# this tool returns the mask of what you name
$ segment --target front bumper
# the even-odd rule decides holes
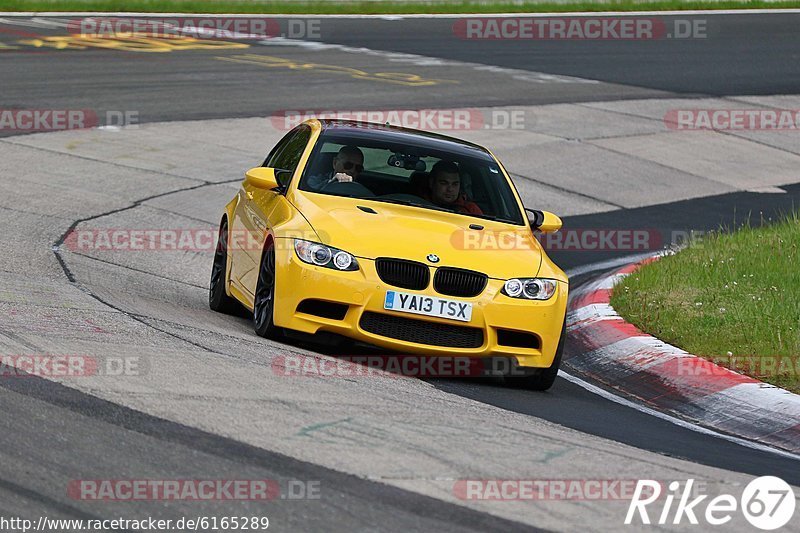
[[[503,280],[489,279],[487,286],[480,295],[472,298],[460,298],[436,293],[431,286],[421,292],[390,286],[379,279],[374,260],[358,258],[360,270],[352,272],[343,272],[304,263],[297,258],[290,239],[279,239],[276,248],[276,289],[274,322],[278,326],[311,334],[326,331],[399,352],[412,354],[487,357],[491,356],[514,357],[520,367],[541,368],[552,365],[563,327],[568,293],[568,284],[560,281],[556,293],[547,302],[513,299],[501,293]],[[445,298],[474,304],[471,321],[465,322],[384,310],[386,290],[391,290]],[[437,334],[425,339],[426,330],[451,332],[466,327],[473,333],[481,332],[481,339],[469,347],[446,346],[426,343],[446,338]],[[328,318],[298,311],[298,306],[307,299],[343,304],[348,307],[342,319]],[[418,325],[413,342],[388,333],[377,334],[375,319],[392,324]],[[517,332],[534,334],[525,336],[525,342],[509,344],[508,338],[518,339]]]

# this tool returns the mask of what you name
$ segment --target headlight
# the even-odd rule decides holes
[[[295,239],[294,243],[296,254],[303,262],[315,265],[343,271],[354,271],[358,270],[358,263],[355,257],[344,251],[321,244],[303,240]]]
[[[557,283],[555,280],[539,278],[514,278],[505,282],[502,292],[508,296],[515,298],[533,300],[546,300],[553,296],[557,287]]]

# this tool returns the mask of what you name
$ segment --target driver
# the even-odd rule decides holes
[[[431,170],[429,178],[430,196],[430,201],[438,206],[447,208],[462,213],[467,214],[482,215],[483,213],[479,206],[468,199],[466,193],[461,191],[461,181],[459,169],[456,163],[442,160],[436,163]]]
[[[311,189],[316,190],[320,190],[328,184],[336,182],[352,182],[357,179],[363,168],[364,157],[362,151],[356,146],[348,145],[342,147],[332,161],[332,168],[329,172],[324,174],[310,175],[308,179],[308,184]]]

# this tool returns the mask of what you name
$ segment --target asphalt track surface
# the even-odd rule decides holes
[[[268,75],[252,66],[216,59],[249,51],[188,51],[159,54],[139,54],[110,50],[56,50],[21,46],[0,51],[2,108],[138,110],[141,122],[154,122],[264,116],[287,109],[362,109],[501,106],[711,96],[793,94],[800,92],[800,41],[795,37],[800,15],[697,16],[708,20],[708,39],[640,42],[466,42],[452,37],[452,19],[365,20],[325,19],[321,41],[337,44],[600,81],[596,83],[544,83],[519,85],[495,79],[491,71],[474,84],[438,85],[424,92],[386,83],[366,92],[356,79],[270,68]],[[116,506],[93,507],[56,494],[48,486],[51,479],[77,479],[89,472],[107,472],[107,477],[211,478],[318,479],[331,489],[321,501],[301,501],[270,507],[269,518],[286,530],[516,530],[528,526],[392,486],[340,472],[270,450],[159,418],[39,378],[0,380],[2,470],[0,511],[3,516],[61,515],[78,517],[107,516]],[[758,475],[777,475],[800,486],[798,461],[688,430],[601,398],[561,378],[550,393],[538,394],[505,388],[495,383],[431,380],[439,390],[656,453],[730,471]],[[781,194],[734,192],[648,206],[566,217],[565,224],[572,227],[657,228],[662,231],[715,228],[741,219],[742,213],[762,212],[766,218],[800,205],[800,186],[791,185]],[[16,47],[19,40],[64,33],[56,27],[0,24],[0,41]],[[616,252],[552,254],[565,270],[618,256]],[[196,513],[192,503],[171,502],[158,508],[141,501],[132,508],[146,514]],[[341,65],[370,71],[374,57],[358,57],[332,52]],[[445,63],[433,68],[439,78],[467,80],[463,71]],[[281,56],[316,61],[314,51],[281,46]],[[235,508],[243,514],[258,514],[258,505],[244,501]],[[204,514],[231,514],[231,506],[206,506]],[[256,51],[268,55],[280,47],[266,46]]]

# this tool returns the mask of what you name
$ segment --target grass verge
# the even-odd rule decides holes
[[[559,2],[545,1],[531,1],[431,0],[427,1],[401,0],[362,1],[356,0],[339,2],[312,0],[129,0],[0,0],[0,11],[91,11],[114,12],[173,12],[196,13],[327,14],[392,14],[415,13],[463,13],[613,11],[723,9],[771,9],[800,7],[800,0],[744,0],[740,1],[718,0],[567,0]]]
[[[796,213],[772,225],[753,227],[747,223],[733,233],[718,232],[710,234],[677,253],[645,266],[626,278],[613,291],[611,303],[619,314],[645,332],[696,355],[708,358],[722,365],[796,392],[800,392],[800,215]]]

